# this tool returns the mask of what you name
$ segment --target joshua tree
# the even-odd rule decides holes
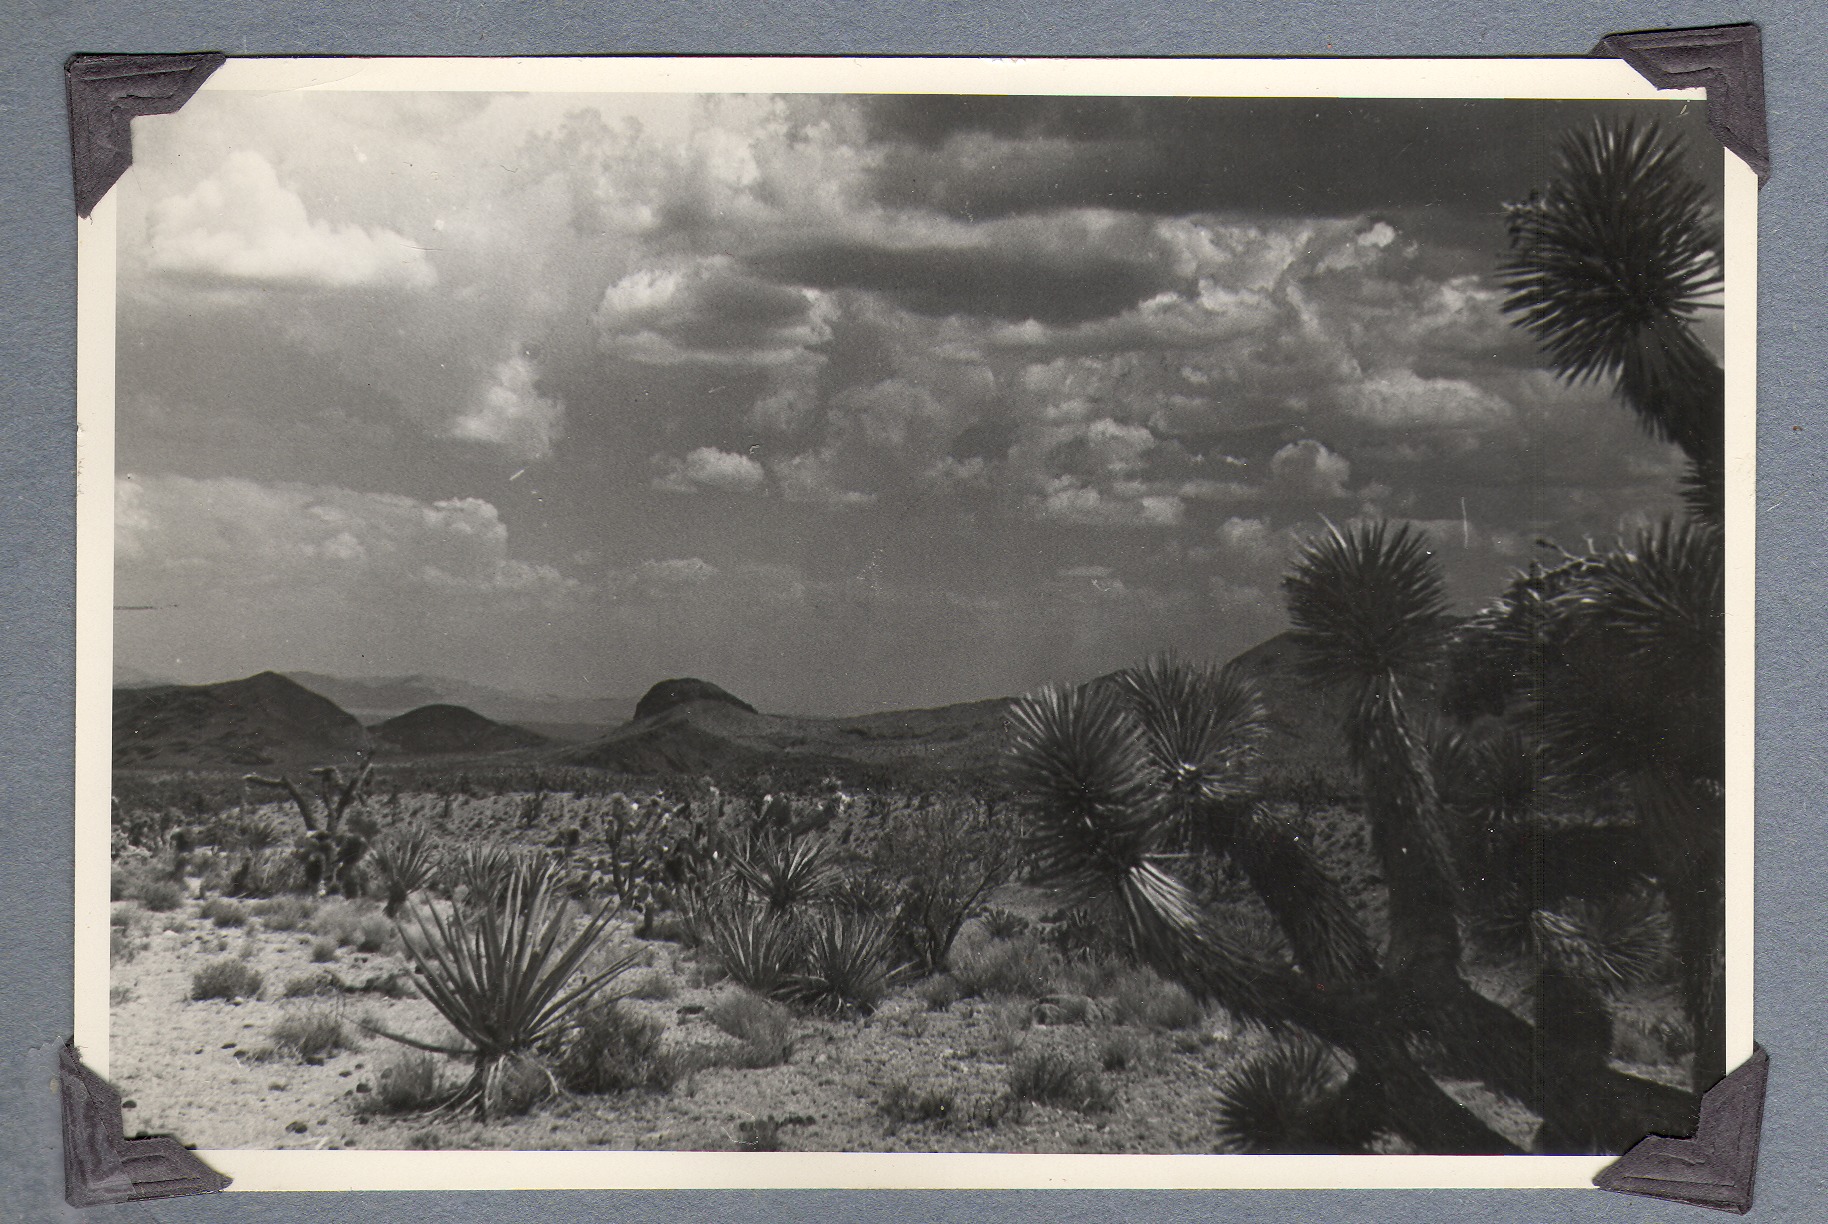
[[[1648,531],[1634,545],[1523,574],[1465,636],[1473,648],[1509,661],[1485,679],[1497,682],[1496,701],[1521,690],[1535,708],[1550,755],[1570,776],[1623,789],[1639,813],[1638,827],[1669,903],[1684,979],[1685,1002],[1696,1031],[1695,1086],[1704,1089],[1725,1072],[1720,993],[1724,811],[1723,453],[1724,377],[1690,325],[1722,280],[1721,231],[1702,186],[1681,170],[1681,147],[1651,127],[1601,124],[1572,136],[1561,149],[1556,178],[1545,191],[1509,209],[1513,251],[1500,270],[1510,294],[1504,306],[1537,338],[1554,370],[1571,381],[1613,377],[1616,393],[1654,434],[1680,446],[1691,463],[1686,493],[1695,522]]]
[[[1264,725],[1260,699],[1236,672],[1158,661],[1105,685],[1047,690],[1019,701],[1011,712],[1010,771],[1028,819],[1034,876],[1073,904],[1103,905],[1139,956],[1201,996],[1272,1027],[1302,1030],[1352,1057],[1352,1075],[1325,1093],[1331,1116],[1398,1133],[1428,1152],[1505,1152],[1517,1149],[1445,1093],[1417,1057],[1425,1049],[1438,1073],[1482,1081],[1542,1114],[1544,1150],[1619,1150],[1647,1132],[1685,1133],[1693,1118],[1694,1097],[1599,1065],[1580,1078],[1544,1074],[1538,1030],[1526,1020],[1466,987],[1437,932],[1417,931],[1406,952],[1393,931],[1393,966],[1381,966],[1359,919],[1301,835],[1256,794],[1252,767]],[[1432,773],[1398,691],[1368,682],[1359,694],[1375,713],[1363,717],[1367,778],[1375,787],[1391,777],[1433,803]],[[1222,925],[1181,869],[1189,849],[1228,858],[1245,876],[1286,937],[1287,950],[1253,946]],[[1442,907],[1440,845],[1410,849],[1431,867],[1412,871],[1426,889],[1421,906],[1393,904],[1406,874],[1390,878],[1393,906],[1416,922]],[[1417,638],[1413,657],[1376,634],[1347,640],[1378,649],[1399,679],[1411,677],[1433,639]],[[1404,846],[1400,838],[1445,840],[1436,818],[1420,824],[1410,812],[1384,814],[1394,827],[1385,848]],[[1384,531],[1370,554],[1406,556],[1413,535]],[[1391,742],[1402,750],[1394,763],[1369,756]],[[1441,920],[1451,930],[1457,920],[1449,893]]]
[[[1555,372],[1573,382],[1613,378],[1616,393],[1655,436],[1678,444],[1691,462],[1688,496],[1695,511],[1718,522],[1722,504],[1724,375],[1720,367],[1693,332],[1690,324],[1722,282],[1722,233],[1703,186],[1683,172],[1681,145],[1652,126],[1598,123],[1569,137],[1559,152],[1555,178],[1545,190],[1507,208],[1512,249],[1499,271],[1508,294],[1503,307],[1537,339]]]
[[[1261,702],[1236,673],[1158,661],[1107,686],[1047,690],[1019,701],[1011,713],[1010,771],[1028,812],[1034,878],[1057,889],[1069,903],[1107,907],[1139,956],[1203,996],[1274,1028],[1294,1024],[1351,1055],[1357,1067],[1347,1089],[1364,1108],[1427,1152],[1510,1153],[1518,1150],[1445,1093],[1411,1055],[1408,1027],[1390,1020],[1391,1006],[1374,988],[1374,955],[1357,918],[1301,837],[1255,797],[1250,770],[1262,727]],[[1180,846],[1194,840],[1236,862],[1283,930],[1292,956],[1242,942],[1216,921],[1199,893],[1176,872]]]
[[[360,893],[360,879],[356,869],[370,846],[363,829],[345,821],[352,807],[358,806],[372,774],[372,762],[364,759],[360,769],[345,779],[336,767],[322,767],[312,771],[318,786],[321,820],[311,799],[287,776],[271,778],[253,774],[246,775],[244,782],[285,791],[299,811],[305,830],[298,851],[307,884],[318,893],[341,891],[352,898]]]
[[[1333,526],[1305,546],[1283,584],[1304,670],[1317,683],[1344,695],[1344,734],[1350,760],[1360,776],[1373,849],[1389,887],[1390,929],[1385,969],[1390,978],[1417,992],[1445,998],[1458,983],[1459,938],[1455,915],[1455,870],[1424,740],[1409,709],[1408,697],[1437,662],[1448,637],[1442,579],[1425,537],[1408,526],[1380,521],[1344,529]]]
[[[1724,675],[1723,556],[1717,529],[1700,521],[1654,528],[1628,548],[1531,570],[1462,630],[1464,640],[1488,660],[1480,677],[1490,691],[1466,693],[1467,700],[1488,706],[1520,695],[1540,736],[1545,762],[1566,788],[1590,796],[1622,796],[1637,818],[1629,831],[1646,866],[1667,899],[1687,1010],[1696,1038],[1693,1084],[1703,1090],[1725,1073],[1721,994],[1724,856]]]

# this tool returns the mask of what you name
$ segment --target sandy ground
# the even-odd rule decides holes
[[[1098,1063],[1101,1043],[1117,1029],[1107,1023],[1034,1025],[1029,1003],[967,998],[936,1012],[911,988],[892,996],[871,1017],[842,1021],[801,1015],[789,1064],[756,1070],[713,1067],[692,1073],[667,1096],[638,1092],[543,1105],[525,1117],[489,1121],[361,1118],[355,1103],[401,1047],[375,1035],[314,1065],[271,1049],[270,1031],[289,1011],[335,1009],[426,1040],[446,1034],[429,1003],[368,994],[306,999],[281,999],[285,982],[328,969],[349,983],[407,968],[399,955],[341,950],[333,964],[312,964],[309,931],[266,931],[257,920],[222,931],[200,916],[194,899],[170,914],[144,914],[134,902],[117,902],[138,952],[115,962],[110,1058],[116,1082],[129,1102],[127,1132],[170,1133],[199,1148],[452,1148],[732,1150],[742,1143],[742,1124],[770,1117],[778,1122],[781,1147],[802,1151],[1210,1152],[1215,1091],[1228,1069],[1265,1040],[1216,1013],[1192,1028],[1171,1032],[1125,1026],[1141,1053],[1136,1066],[1104,1075],[1117,1097],[1113,1111],[1089,1114],[1032,1104],[1020,1120],[978,1125],[891,1124],[877,1108],[892,1084],[950,1091],[964,1116],[1003,1095],[1011,1062],[1026,1052],[1055,1047]],[[643,950],[678,992],[668,1000],[628,1000],[623,1006],[665,1024],[665,1041],[676,1046],[729,1044],[703,1013],[734,985],[693,985],[704,978],[691,954],[671,943],[634,941],[623,932],[625,942]],[[260,999],[190,1001],[191,974],[203,963],[241,957],[266,980]]]

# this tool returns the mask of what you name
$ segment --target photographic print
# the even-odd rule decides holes
[[[1575,1185],[1644,1135],[1691,1133],[1698,1095],[1749,1053],[1751,173],[1710,136],[1700,92],[1658,93],[1616,62],[267,61],[230,61],[179,113],[136,121],[133,165],[85,228],[77,1038],[127,1099],[128,1132],[175,1134],[248,1188],[473,1185]]]

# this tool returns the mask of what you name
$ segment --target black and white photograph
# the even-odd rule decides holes
[[[125,1097],[127,1133],[174,1135],[261,1189],[253,1154],[311,1152],[427,1154],[615,1153],[636,1179],[645,1153],[1073,1157],[1059,1177],[1202,1185],[1284,1176],[1251,1157],[1485,1157],[1466,1185],[1577,1184],[1646,1134],[1692,1134],[1700,1094],[1749,1053],[1749,912],[1749,687],[1750,370],[1743,362],[1751,173],[1712,136],[1698,91],[1659,95],[1620,63],[1582,62],[1563,96],[1531,96],[1529,64],[1357,65],[1377,88],[1328,88],[1327,64],[1070,63],[799,61],[628,61],[565,66],[312,61],[231,63],[176,113],[135,120],[133,163],[84,233],[86,337],[107,337],[84,407],[84,654],[93,718],[81,730],[78,1038]],[[1405,1176],[1363,1159],[1303,1165],[1319,1185]],[[917,1161],[870,1184],[946,1181]],[[980,1163],[965,1185],[1031,1184]]]

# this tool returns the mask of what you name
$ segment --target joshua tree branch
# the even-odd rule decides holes
[[[307,833],[315,833],[319,831],[310,803],[289,777],[283,775],[276,779],[248,773],[244,778],[245,782],[286,791],[300,812]]]

